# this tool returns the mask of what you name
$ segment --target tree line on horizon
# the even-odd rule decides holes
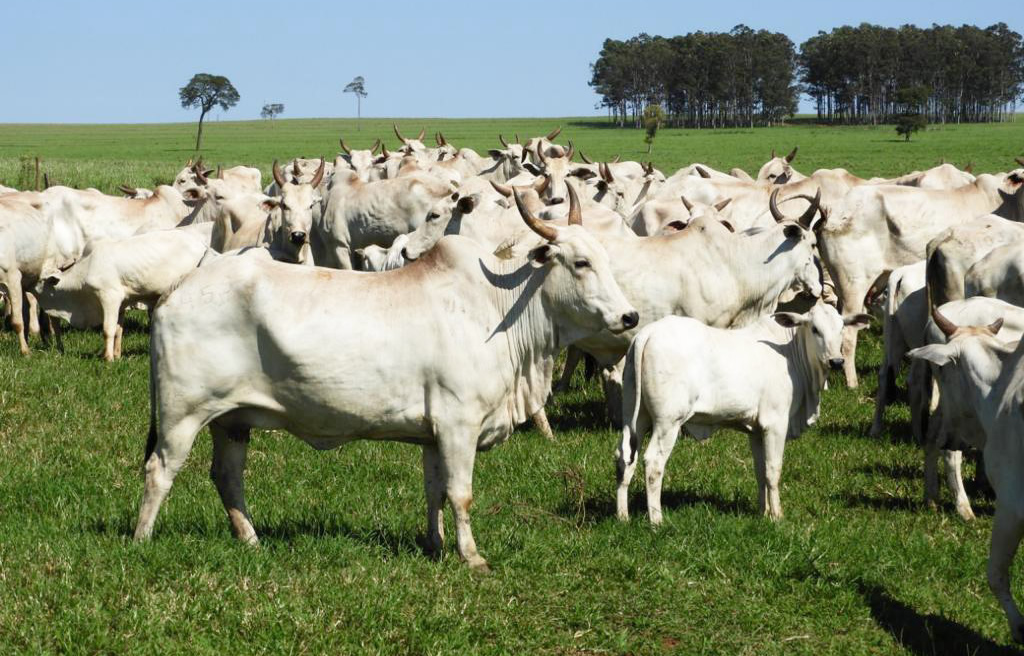
[[[651,36],[643,33],[627,40],[606,39],[592,70],[590,84],[601,97],[599,105],[606,108],[610,119],[620,126],[641,126],[644,109],[654,104],[664,109],[666,126],[704,128],[772,126],[795,114],[801,92],[814,101],[819,121],[841,124],[888,124],[909,113],[920,114],[933,123],[1002,121],[1011,117],[1024,90],[1024,40],[1002,22],[983,29],[972,25],[888,28],[864,23],[856,27],[844,26],[812,36],[798,48],[785,34],[738,25],[728,33],[696,32],[674,37]],[[922,92],[907,94],[908,88]],[[915,98],[913,107],[906,99]]]

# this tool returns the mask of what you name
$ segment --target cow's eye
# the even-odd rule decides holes
[[[578,260],[573,264],[577,270],[581,269],[590,268],[590,263],[586,260]]]
[[[813,334],[818,335],[820,334],[818,329],[816,326],[812,326],[812,332]]]

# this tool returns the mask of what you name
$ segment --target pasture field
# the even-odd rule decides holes
[[[476,461],[474,533],[494,572],[473,574],[454,556],[451,514],[446,557],[436,562],[423,556],[417,540],[426,523],[419,448],[394,443],[360,443],[318,454],[285,433],[254,431],[247,472],[248,500],[262,544],[257,550],[235,543],[208,473],[211,449],[205,430],[163,507],[151,543],[136,545],[130,540],[142,487],[141,466],[148,419],[148,362],[145,314],[131,312],[121,362],[104,363],[99,333],[68,332],[64,356],[33,341],[32,357],[21,358],[10,332],[0,332],[0,653],[230,653],[745,654],[1014,654],[1003,613],[987,589],[985,570],[993,504],[972,493],[977,522],[963,523],[947,501],[938,512],[923,508],[922,451],[908,440],[908,411],[900,402],[888,410],[889,434],[868,439],[880,352],[879,329],[863,332],[857,361],[862,387],[850,391],[833,375],[818,424],[788,446],[782,480],[783,520],[774,524],[757,515],[752,461],[745,436],[723,431],[704,444],[681,439],[668,465],[664,488],[665,523],[656,531],[647,524],[640,475],[635,479],[629,524],[614,519],[614,448],[619,436],[604,423],[599,386],[576,378],[574,392],[556,397],[548,406],[555,443],[526,428]],[[973,159],[976,171],[1009,169],[1024,137],[1024,124],[935,128],[904,145],[890,127],[833,129],[809,126],[708,132],[664,130],[657,137],[653,161],[666,172],[693,161],[755,171],[771,150],[802,146],[795,167],[843,166],[860,175],[891,175],[935,164],[941,156],[960,164]],[[56,181],[111,191],[119,183],[146,185],[171,178],[191,153],[194,125],[0,126],[0,181],[24,187],[21,156],[41,155]],[[390,134],[390,122],[328,120],[209,124],[206,162],[268,166],[275,156],[333,154],[340,133],[353,148]],[[640,158],[642,132],[614,130],[579,120],[403,120],[403,132],[441,129],[450,142],[483,150],[496,143],[495,133],[538,134],[556,125],[591,157]],[[1024,593],[1024,567],[1013,568],[1016,595]]]

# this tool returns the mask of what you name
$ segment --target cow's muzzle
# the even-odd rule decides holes
[[[833,358],[828,361],[829,365],[832,370],[841,370],[845,362],[844,358]]]
[[[634,310],[634,311],[622,315],[621,319],[625,330],[629,330],[636,327],[639,322],[639,316],[638,312]]]
[[[307,233],[303,231],[295,231],[290,233],[290,242],[295,245],[303,245],[305,242],[307,237]]]

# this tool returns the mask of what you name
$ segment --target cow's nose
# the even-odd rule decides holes
[[[549,202],[552,205],[562,204],[564,202],[564,198],[562,197],[552,197]]]
[[[290,235],[290,240],[293,244],[300,245],[304,243],[306,239],[306,233],[302,231],[293,231]]]
[[[406,247],[403,247],[400,252],[401,255],[403,259],[407,261],[411,261],[411,258],[410,258]]]
[[[639,322],[639,316],[637,311],[633,311],[622,316],[622,322],[624,326],[627,330],[633,328],[637,326]]]
[[[834,370],[839,370],[843,367],[844,363],[844,358],[833,358],[829,360],[829,366]]]

